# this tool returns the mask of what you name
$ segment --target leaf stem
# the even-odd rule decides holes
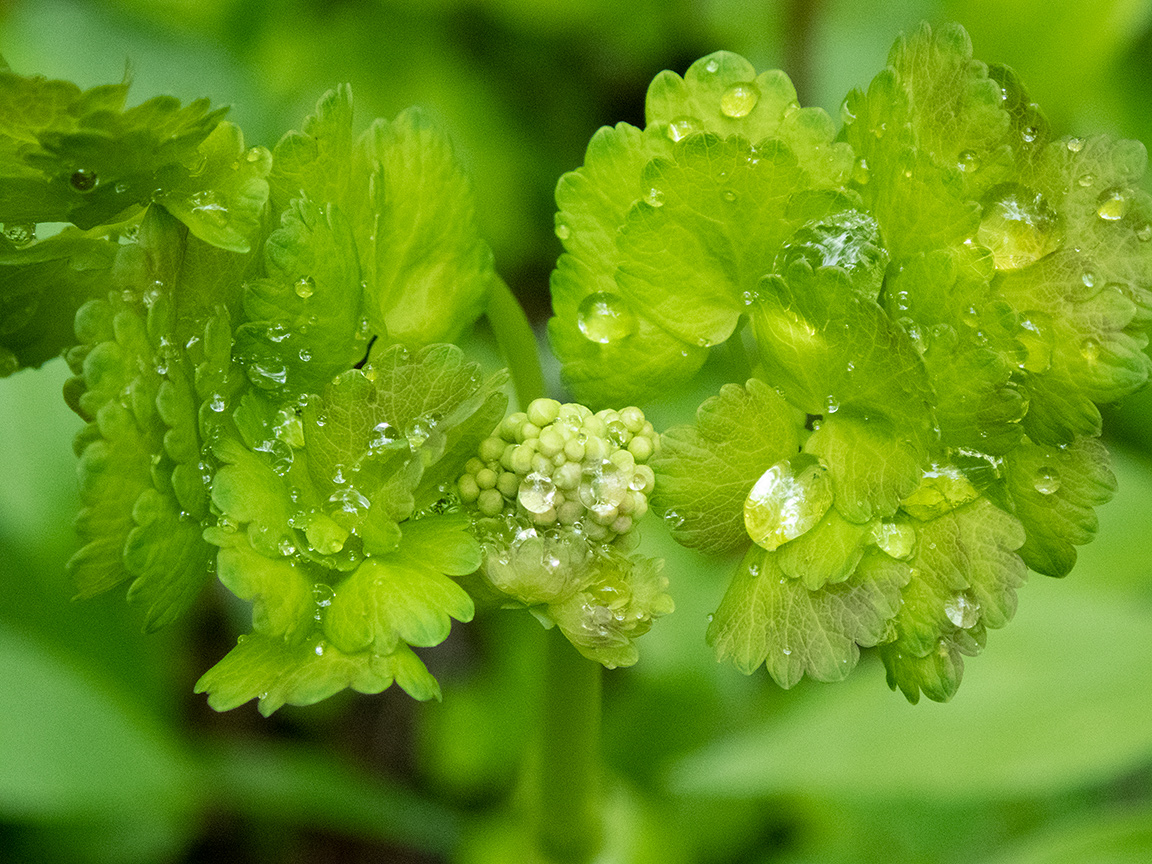
[[[523,410],[533,400],[547,395],[535,334],[522,308],[503,279],[499,275],[494,275],[486,313],[497,342],[508,364],[520,405]]]
[[[544,677],[536,822],[536,835],[543,860],[560,864],[586,864],[594,859],[602,845],[602,828],[600,810],[600,775],[601,665],[578,654],[559,629],[554,627],[548,634]]]

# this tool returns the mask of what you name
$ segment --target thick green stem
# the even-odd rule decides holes
[[[522,409],[534,399],[546,396],[546,388],[539,358],[535,334],[522,308],[503,279],[495,275],[490,292],[486,314],[497,342],[508,363],[514,386]]]
[[[600,793],[601,768],[599,738],[601,711],[601,665],[582,657],[556,627],[548,634],[544,678],[536,821],[536,834],[543,860],[560,864],[587,864],[595,858],[602,844]]]

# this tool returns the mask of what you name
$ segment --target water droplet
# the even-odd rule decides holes
[[[296,295],[303,299],[307,299],[313,295],[315,288],[315,280],[310,276],[303,276],[295,282],[294,288]]]
[[[282,322],[274,322],[266,327],[265,334],[269,341],[276,343],[280,343],[286,340],[290,335],[288,330]]]
[[[1098,362],[1101,349],[1100,343],[1095,338],[1088,338],[1081,344],[1081,353],[1089,365],[1094,365]]]
[[[400,432],[385,421],[379,423],[373,428],[368,445],[370,450],[377,451],[388,447],[398,441],[401,437]]]
[[[274,438],[261,443],[256,449],[267,453],[270,458],[270,466],[275,473],[281,476],[288,474],[291,469],[294,459],[294,453],[292,447],[285,441]]]
[[[1135,232],[1138,240],[1142,242],[1147,242],[1152,239],[1152,224],[1146,223],[1139,228]]]
[[[945,603],[945,613],[949,620],[957,627],[964,629],[972,628],[979,620],[980,604],[962,593],[956,593]]]
[[[553,509],[557,492],[554,482],[549,475],[537,472],[531,472],[521,482],[517,497],[518,502],[528,512],[535,515],[542,515]]]
[[[868,183],[870,179],[870,168],[865,157],[861,157],[856,160],[853,170],[852,177],[852,181],[860,185],[864,185]]]
[[[664,194],[662,190],[655,186],[651,186],[645,194],[644,201],[654,208],[662,207],[664,203]]]
[[[87,169],[78,169],[73,173],[69,179],[70,185],[76,190],[82,192],[86,192],[90,191],[96,187],[98,182],[98,178],[96,173]]]
[[[1067,146],[1068,151],[1075,153],[1080,152],[1083,146],[1083,140],[1078,138],[1072,138],[1067,141],[1066,148]]]
[[[696,118],[688,116],[683,116],[674,119],[669,123],[667,134],[668,138],[674,142],[678,142],[692,134],[702,131],[699,121]]]
[[[848,125],[852,124],[858,118],[851,104],[851,98],[850,97],[843,100],[840,107],[840,113],[843,124]]]
[[[961,172],[969,174],[974,173],[981,167],[981,161],[978,155],[972,150],[961,151],[958,157],[957,167]]]
[[[1057,249],[1064,240],[1061,219],[1049,206],[1041,194],[1018,184],[1003,184],[991,190],[983,205],[983,217],[977,233],[977,241],[992,252],[995,269],[1001,270],[1019,269],[1027,266]]]
[[[213,393],[209,403],[210,408],[213,412],[220,413],[224,411],[226,407],[226,402],[222,394],[218,393]]]
[[[901,508],[920,521],[931,521],[978,497],[979,493],[966,476],[956,465],[934,462],[924,473],[921,485],[901,502]]]
[[[5,223],[3,227],[3,233],[6,238],[18,247],[22,247],[36,239],[36,227],[35,223],[27,222],[21,222],[19,223]]]
[[[281,361],[273,358],[266,358],[262,361],[253,361],[246,368],[249,378],[255,385],[264,389],[272,389],[285,383],[287,379],[287,369]]]
[[[278,545],[278,548],[281,555],[287,557],[293,555],[295,552],[295,546],[290,539],[286,537],[282,537]]]
[[[569,238],[571,234],[569,227],[563,223],[558,223],[555,227],[555,233],[558,238],[562,240],[565,240]]]
[[[1028,126],[1023,129],[1021,133],[1022,139],[1027,143],[1031,143],[1035,141],[1040,131],[1034,126]]]
[[[228,219],[228,208],[223,204],[220,194],[214,190],[209,190],[196,193],[190,199],[193,213],[221,228],[227,225]]]
[[[1103,192],[1098,200],[1097,214],[1102,219],[1108,221],[1116,221],[1121,219],[1126,215],[1129,205],[1129,199],[1123,190],[1113,189]]]
[[[606,292],[596,292],[584,298],[577,309],[577,324],[580,331],[588,340],[601,344],[606,344],[623,339],[631,335],[636,330],[636,320],[625,300],[617,295]]]
[[[722,95],[720,101],[721,110],[725,116],[732,118],[739,118],[748,115],[755,107],[759,98],[759,90],[753,82],[735,84],[728,88]]]
[[[833,491],[827,468],[816,458],[808,454],[802,454],[787,460],[780,461],[763,473],[747,496],[744,507],[744,519],[746,528],[753,541],[771,552],[781,545],[804,534],[818,523],[833,504]]]
[[[1041,313],[1031,313],[1020,322],[1021,330],[1016,337],[1025,349],[1025,355],[1019,366],[1026,371],[1037,374],[1045,371],[1050,367],[1053,347],[1053,338],[1051,326],[1047,317]]]
[[[706,71],[713,74],[717,72],[719,68],[719,64],[718,60],[714,59],[710,59],[705,66]]]
[[[912,525],[905,523],[883,521],[874,526],[872,530],[872,539],[877,547],[893,558],[904,560],[911,556],[916,539],[915,530]]]
[[[312,590],[312,595],[314,604],[316,608],[314,614],[317,621],[321,619],[322,610],[328,608],[334,599],[335,593],[332,587],[325,583],[314,583]],[[318,644],[317,649],[317,653],[321,653],[321,648]]]
[[[663,519],[670,530],[675,530],[681,528],[685,524],[686,520],[678,511],[671,509],[665,512]]]
[[[436,426],[435,422],[431,417],[423,416],[415,419],[408,427],[405,431],[405,436],[408,440],[410,448],[414,452],[420,449],[432,435]]]
[[[1061,479],[1058,470],[1051,466],[1042,466],[1037,468],[1033,480],[1033,485],[1037,492],[1043,495],[1052,495],[1060,489],[1061,485]]]
[[[370,500],[350,485],[336,490],[328,499],[330,504],[335,504],[338,512],[356,517],[369,509],[371,505]]]
[[[300,361],[306,363],[310,362],[312,358],[312,354],[310,350],[306,348],[301,348],[298,353],[298,357]]]
[[[723,194],[724,199],[729,202],[735,202],[738,196],[734,191],[730,190],[726,190]]]
[[[1085,188],[1092,186],[1095,182],[1095,176],[1090,173],[1086,173],[1077,178],[1078,185]]]
[[[618,508],[629,492],[630,473],[622,470],[612,461],[606,459],[595,465],[586,467],[578,492],[580,501],[590,512],[596,521],[606,525],[614,521],[618,514]]]

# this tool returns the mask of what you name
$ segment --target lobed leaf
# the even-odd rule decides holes
[[[754,545],[746,554],[708,628],[707,639],[717,652],[718,660],[731,659],[740,671],[750,674],[763,663],[780,686],[790,689],[806,674],[820,681],[840,681],[852,671],[859,657],[859,647],[876,645],[885,639],[888,621],[898,610],[901,586],[910,578],[907,566],[879,553],[869,553],[849,580],[811,591],[800,580],[787,578],[779,568],[777,554]]]
[[[798,448],[797,420],[785,402],[761,380],[752,378],[743,386],[725,385],[718,395],[705,401],[698,410],[696,426],[677,426],[661,435],[661,450],[651,464],[658,477],[651,505],[663,515],[674,537],[684,545],[710,552],[730,551],[750,542],[743,517],[745,499],[761,474],[779,461],[795,454]]]

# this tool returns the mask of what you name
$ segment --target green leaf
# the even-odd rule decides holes
[[[619,258],[615,237],[633,203],[643,196],[641,171],[654,156],[670,154],[672,141],[653,127],[645,132],[624,123],[598,130],[589,143],[583,167],[563,175],[556,187],[557,231],[567,249],[552,276],[551,286],[555,316],[548,324],[553,349],[562,362],[564,381],[581,399],[598,406],[644,401],[666,387],[689,379],[703,363],[708,353],[692,342],[685,342],[660,327],[621,296],[615,278]]]
[[[1006,274],[997,284],[1000,293],[1025,320],[1023,337],[1037,356],[1024,366],[1029,373],[1025,386],[1032,398],[1025,426],[1033,440],[1054,444],[1069,443],[1075,435],[1095,435],[1099,429],[1099,415],[1091,402],[1113,402],[1144,385],[1152,368],[1152,361],[1144,351],[1149,336],[1133,324],[1137,309],[1121,283],[1097,285],[1091,261],[1069,250],[1050,255],[1028,268]]]
[[[448,637],[452,618],[465,622],[470,621],[474,613],[473,602],[467,593],[454,582],[430,566],[414,564],[407,560],[382,556],[366,559],[350,577],[338,586],[324,620],[324,632],[332,642],[346,652],[356,652],[371,648],[376,654],[391,654],[403,643],[424,647],[438,645]]]
[[[661,393],[690,379],[704,363],[708,354],[706,349],[680,340],[632,308],[620,294],[613,278],[597,274],[588,264],[572,255],[561,255],[551,279],[553,306],[556,316],[549,321],[548,332],[553,351],[563,362],[562,374],[565,384],[584,402],[599,407],[649,401]]]
[[[751,674],[763,662],[776,682],[787,689],[795,685],[805,673],[819,681],[840,681],[849,674],[859,658],[859,647],[876,645],[885,638],[888,620],[897,612],[901,586],[909,579],[909,567],[880,553],[869,553],[849,580],[811,591],[800,580],[787,578],[779,568],[778,555],[754,545],[746,554],[708,628],[707,638],[720,660],[729,659],[745,674]]]
[[[446,575],[456,577],[470,575],[481,566],[481,551],[479,543],[471,532],[471,517],[461,510],[438,515],[429,515],[419,519],[406,522],[403,526],[403,539],[400,553],[410,566],[422,565]]]
[[[381,693],[395,681],[416,699],[439,698],[439,687],[414,653],[402,645],[394,654],[383,656],[367,652],[347,655],[325,641],[319,633],[295,646],[278,637],[254,634],[241,637],[238,645],[197,682],[196,693],[209,693],[209,705],[218,711],[225,711],[259,697],[259,710],[266,717],[285,704],[310,706],[346,688],[369,694]]]
[[[8,375],[20,368],[37,367],[76,343],[72,321],[78,309],[85,301],[103,295],[118,245],[70,228],[48,239],[20,247],[0,237],[0,356],[0,375]]]
[[[794,454],[798,448],[797,420],[782,399],[759,379],[750,379],[745,386],[725,385],[718,395],[707,400],[698,408],[696,426],[677,426],[661,435],[661,451],[650,463],[658,476],[651,505],[663,515],[678,543],[712,552],[730,551],[750,542],[743,516],[746,497],[760,476],[775,463]]]
[[[851,407],[864,416],[884,415],[918,447],[926,446],[931,436],[927,404],[932,395],[920,355],[905,332],[895,325],[875,302],[853,293],[846,271],[836,267],[821,267],[814,271],[800,261],[789,269],[787,280],[773,275],[761,283],[759,301],[751,307],[752,320],[767,379],[775,383],[790,402],[809,414],[823,415]]]
[[[281,227],[270,235],[263,248],[267,277],[247,284],[243,299],[248,321],[237,330],[237,355],[245,362],[250,379],[258,387],[279,392],[318,392],[339,372],[349,368],[366,354],[366,335],[360,328],[360,273],[353,233],[342,213],[332,204],[322,207],[307,198],[294,199],[281,216]]]
[[[352,95],[350,85],[343,84],[325,93],[318,102],[315,113],[304,119],[301,131],[288,131],[274,147],[272,168],[268,178],[271,203],[276,214],[286,210],[294,199],[306,198],[312,201],[334,203],[342,210],[351,205],[351,172],[353,168]]]
[[[775,559],[782,573],[791,578],[801,580],[808,590],[816,591],[828,583],[841,582],[849,577],[855,570],[866,550],[866,545],[871,533],[871,525],[854,523],[846,520],[836,508],[830,508],[820,522],[798,537],[780,546]]]
[[[712,345],[724,342],[732,333],[761,277],[772,270],[776,253],[797,225],[787,219],[785,208],[790,197],[809,186],[809,180],[786,145],[772,140],[754,149],[748,140],[738,137],[723,139],[710,135],[694,135],[673,146],[672,160],[653,159],[641,174],[646,196],[631,208],[618,240],[620,260],[616,281],[624,298],[664,329],[689,344]]]
[[[1108,503],[1116,489],[1116,479],[1110,468],[1108,452],[1096,439],[1079,439],[1067,447],[1055,447],[1026,443],[1009,454],[1005,460],[1005,474],[1008,490],[1015,505],[1015,514],[1023,524],[1027,538],[1019,553],[1029,568],[1050,576],[1063,576],[1070,572],[1077,558],[1074,546],[1089,543],[1096,533],[1097,519],[1093,507]]]
[[[197,148],[218,124],[225,110],[210,111],[207,100],[197,100],[184,107],[172,97],[157,97],[124,111],[127,84],[107,85],[84,91],[68,82],[21,76],[6,69],[0,71],[0,179],[0,221],[25,223],[69,221],[83,229],[115,221],[131,207],[148,201],[157,187],[157,177],[165,171],[188,172],[184,166],[195,165]]]
[[[413,352],[397,344],[373,355],[363,369],[348,370],[325,388],[322,399],[309,401],[303,412],[304,434],[309,455],[308,469],[317,488],[332,492],[345,481],[332,480],[339,475],[350,480],[368,500],[380,498],[375,486],[390,477],[400,480],[399,463],[418,455],[405,472],[406,495],[419,495],[411,506],[429,506],[441,496],[439,485],[454,481],[480,441],[489,436],[507,405],[502,388],[508,377],[503,371],[483,380],[478,365],[466,361],[460,348],[440,343]],[[393,518],[407,518],[412,509],[398,511]],[[400,494],[400,487],[393,487],[387,496]]]
[[[317,608],[317,592],[304,564],[292,558],[269,558],[254,550],[244,534],[223,532],[218,529],[208,529],[212,542],[221,547],[217,556],[217,573],[221,583],[239,598],[253,602],[253,628],[258,634],[283,638],[287,643],[294,644],[314,630]]]
[[[677,142],[700,131],[724,138],[737,134],[753,143],[773,138],[785,141],[798,155],[804,170],[823,184],[839,186],[845,182],[851,165],[851,151],[842,144],[832,144],[833,125],[823,109],[799,107],[794,86],[781,70],[771,70],[757,75],[752,64],[742,57],[727,51],[719,51],[694,61],[683,78],[668,70],[657,75],[649,87],[646,98],[646,120],[649,127]]]
[[[1025,143],[1011,135],[1011,120],[1003,103],[1000,84],[990,78],[986,66],[972,59],[970,39],[960,26],[942,27],[934,33],[926,24],[912,37],[898,40],[889,57],[889,67],[873,79],[866,95],[854,90],[845,101],[843,136],[861,159],[855,180],[881,226],[893,261],[922,252],[958,245],[974,235],[980,218],[977,201],[988,187],[1012,175],[1013,145]]]
[[[919,487],[925,454],[914,442],[900,436],[894,426],[883,418],[871,418],[854,414],[850,411],[841,411],[824,418],[820,426],[804,445],[804,451],[816,455],[828,467],[835,494],[834,506],[849,521],[858,523],[894,515],[902,499]]]
[[[140,494],[133,507],[132,516],[137,526],[130,532],[123,550],[123,565],[135,578],[128,592],[128,602],[145,606],[145,630],[151,632],[166,626],[189,608],[209,581],[212,548],[204,542],[200,521],[180,510],[176,501],[151,487]]]
[[[991,504],[987,499],[980,498],[932,520],[914,523],[917,539],[916,550],[910,561],[913,576],[902,592],[899,610],[894,619],[896,639],[882,650],[891,689],[900,688],[911,702],[916,703],[921,691],[933,701],[947,701],[956,692],[963,669],[960,653],[976,654],[983,646],[985,628],[1003,628],[1016,611],[1016,589],[1025,581],[1026,567],[1017,552],[1026,538],[1019,520]]]
[[[250,252],[251,244],[260,227],[269,192],[266,178],[271,166],[271,154],[263,147],[245,148],[242,131],[233,124],[222,121],[201,144],[198,151],[199,164],[190,171],[177,167],[167,168],[159,174],[160,192],[152,198],[184,223],[195,236],[211,245],[234,252]]]
[[[224,438],[214,446],[214,453],[222,464],[214,478],[211,492],[212,502],[227,519],[236,526],[245,526],[249,542],[254,550],[274,559],[281,554],[281,544],[285,541],[292,544],[294,535],[290,526],[291,513],[288,487],[284,479],[254,453],[234,439]]]
[[[1141,188],[1147,165],[1147,151],[1142,142],[1101,137],[1071,138],[1050,142],[1031,166],[1026,179],[1061,216],[1064,248],[1076,250],[1083,256],[1084,272],[1090,274],[1092,284],[1078,286],[1076,293],[1081,300],[1090,298],[1093,290],[1112,286],[1135,304],[1137,311],[1132,323],[1145,326],[1152,320],[1152,242],[1152,198]]]
[[[365,308],[373,329],[395,341],[422,344],[453,341],[483,313],[493,269],[491,251],[478,235],[472,186],[443,131],[418,109],[407,109],[389,124],[378,120],[357,143],[360,158],[371,166],[370,215],[352,221],[366,279]]]

